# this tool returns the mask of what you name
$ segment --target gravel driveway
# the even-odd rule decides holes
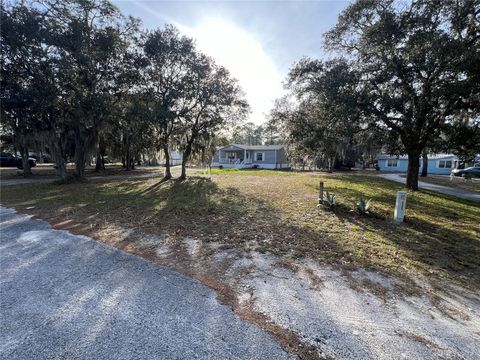
[[[474,192],[461,189],[424,182],[418,180],[418,187],[422,189],[430,190],[436,192],[476,202],[480,202],[480,195]],[[389,174],[378,174],[377,176],[381,177],[385,179],[405,184],[406,179],[398,174],[391,173]]]
[[[64,231],[54,230],[45,222],[17,214],[11,209],[0,208],[0,292],[1,305],[0,320],[0,358],[5,359],[210,359],[285,359],[290,357],[271,336],[259,328],[236,317],[229,307],[222,305],[216,300],[214,292],[192,279],[140,258],[123,252],[83,236],[76,236]]]

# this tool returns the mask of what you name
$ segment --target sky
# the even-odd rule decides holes
[[[195,39],[199,49],[216,60],[220,64],[226,67],[239,82],[246,94],[251,110],[249,121],[260,124],[265,121],[275,99],[281,97],[284,92],[282,83],[293,63],[304,56],[319,58],[327,56],[322,49],[322,34],[334,25],[340,12],[348,5],[348,1],[170,1],[155,1],[120,0],[112,2],[126,15],[131,15],[141,19],[145,29],[163,28],[166,23],[173,24],[179,28],[180,32]]]

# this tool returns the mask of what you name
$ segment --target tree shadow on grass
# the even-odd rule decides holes
[[[152,185],[143,190],[142,193],[147,193],[155,190],[160,187],[164,184],[172,180],[164,177],[158,182]]]
[[[406,223],[398,224],[393,221],[393,211],[395,203],[395,190],[399,185],[381,179],[356,177],[343,179],[339,187],[333,180],[330,184],[326,181],[327,188],[338,195],[339,202],[335,208],[334,213],[344,226],[351,224],[358,228],[361,235],[371,235],[355,241],[363,242],[357,246],[367,249],[362,256],[353,255],[352,261],[366,267],[382,270],[382,266],[375,261],[378,256],[385,256],[385,262],[390,261],[400,269],[407,265],[419,269],[425,274],[434,273],[456,279],[467,285],[476,289],[480,288],[480,229],[477,222],[480,217],[480,207],[476,203],[429,191],[421,191],[409,194],[407,200]],[[362,197],[373,199],[373,209],[370,215],[362,215],[355,211],[355,201]],[[335,240],[339,243],[346,243],[339,234]],[[404,255],[398,258],[397,250]],[[378,237],[373,241],[369,238]]]
[[[359,227],[365,232],[369,231],[378,236],[389,246],[402,251],[405,255],[403,261],[414,262],[413,266],[420,269],[424,274],[435,273],[443,277],[446,273],[452,279],[460,280],[464,285],[474,289],[480,288],[480,239],[473,232],[463,231],[460,226],[456,229],[415,216],[407,217],[405,223],[399,224],[389,217],[381,219],[366,215],[361,215],[339,209],[335,213],[342,222],[349,222]],[[373,248],[375,252],[385,251],[384,257],[390,256],[394,259],[397,254],[391,254],[389,249]],[[375,263],[367,258],[354,259],[361,262],[366,268]],[[448,217],[457,216],[453,211]],[[401,260],[397,260],[400,266],[404,265]],[[435,207],[434,211],[442,211]]]
[[[387,216],[363,216],[349,210],[352,205],[344,204],[331,213],[316,210],[313,202],[311,212],[315,215],[303,223],[285,216],[284,209],[276,207],[266,199],[246,195],[234,187],[222,188],[206,177],[191,177],[184,181],[170,181],[145,191],[145,180],[129,180],[101,185],[87,184],[81,192],[72,187],[45,187],[46,191],[36,194],[37,198],[48,197],[48,205],[37,206],[38,216],[56,221],[69,219],[82,224],[83,233],[96,237],[95,231],[107,226],[123,229],[132,229],[157,235],[167,235],[181,240],[190,237],[242,247],[247,243],[253,244],[253,249],[294,257],[312,257],[328,263],[348,264],[388,273],[403,267],[418,268],[427,273],[431,270],[445,272],[451,277],[459,276],[462,283],[480,289],[480,242],[474,233],[434,223],[427,217],[408,217],[405,224],[397,225]],[[454,218],[465,207],[454,205],[450,208],[442,202],[442,195],[434,195],[435,205],[426,208],[421,198],[411,197],[408,205],[419,213],[423,210],[431,217],[440,216]],[[374,200],[384,205],[394,204],[394,193],[382,192]],[[339,229],[328,228],[328,223],[322,224],[321,217],[330,218],[333,214],[341,224]],[[348,188],[336,188],[350,198],[356,198],[361,192]],[[66,213],[63,209],[74,201],[86,203],[81,207],[74,207]],[[354,232],[345,232],[351,224],[360,228]],[[472,209],[465,218],[473,219],[475,215]]]

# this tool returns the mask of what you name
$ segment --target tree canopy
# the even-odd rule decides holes
[[[326,50],[338,58],[325,62],[312,59],[302,59],[293,66],[287,78],[286,86],[295,100],[294,105],[296,112],[283,116],[287,139],[300,149],[319,152],[328,157],[334,156],[349,141],[356,138],[360,143],[359,149],[365,149],[362,139],[370,137],[384,139],[385,149],[407,153],[409,161],[407,186],[416,190],[418,185],[419,158],[426,149],[434,147],[461,153],[464,158],[480,151],[477,134],[480,109],[480,9],[476,0],[450,0],[442,1],[420,0],[408,2],[389,0],[356,0],[341,13],[335,26],[324,35]],[[463,139],[463,146],[458,142]]]
[[[166,178],[171,178],[169,155],[174,147],[186,153],[181,177],[185,177],[185,165],[191,155],[210,146],[204,146],[203,142],[211,143],[221,125],[242,120],[248,109],[242,90],[227,70],[197,49],[193,40],[183,35],[172,25],[151,31],[140,31],[140,20],[123,16],[115,6],[105,0],[71,1],[48,0],[41,2],[2,3],[1,19],[2,25],[1,40],[2,132],[11,135],[24,161],[24,174],[29,175],[28,161],[29,151],[42,146],[49,150],[60,178],[65,182],[73,175],[78,178],[83,178],[86,165],[94,155],[97,160],[97,170],[101,170],[106,153],[122,157],[126,170],[130,170],[145,152],[163,150],[166,162]],[[75,161],[75,174],[69,174],[65,166],[69,158]]]

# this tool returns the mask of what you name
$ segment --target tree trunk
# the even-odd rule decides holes
[[[426,151],[423,152],[422,161],[422,166],[421,177],[427,177],[428,173],[428,155]]]
[[[22,165],[23,171],[22,173],[24,177],[28,177],[28,176],[32,175],[31,169],[30,166],[28,159],[29,158],[28,153],[28,148],[22,146],[20,149],[22,160]]]
[[[96,157],[95,172],[100,172],[102,169],[102,163],[103,163],[101,154],[98,152]]]
[[[127,149],[127,152],[125,158],[125,169],[126,171],[130,171],[131,169],[131,159],[129,151]]]
[[[57,177],[59,177],[61,182],[68,182],[68,174],[66,165],[65,148],[65,143],[63,143],[61,139],[53,139],[49,144],[50,154],[55,165],[55,169]]]
[[[56,162],[56,168],[55,166],[57,176],[59,177],[62,182],[66,182],[68,179],[68,175],[67,171],[66,164],[63,160]]]
[[[329,157],[328,162],[328,172],[331,173],[333,172],[334,164],[334,159],[336,158],[332,157]]]
[[[407,177],[406,184],[407,188],[417,191],[418,189],[418,181],[420,162],[419,157],[420,159],[420,151],[411,151],[409,152],[408,153],[408,164]]]
[[[130,143],[130,139],[127,134],[126,138],[125,147],[125,170],[130,172],[132,163],[131,154]]]
[[[163,147],[165,160],[165,168],[164,179],[167,180],[171,178],[172,177],[170,167],[170,156],[168,146],[166,143]]]
[[[79,128],[75,132],[75,156],[74,154],[75,162],[75,173],[78,178],[83,178],[85,174],[86,153],[85,144],[85,139],[82,138]]]
[[[57,150],[53,150],[51,154],[54,162],[55,164],[55,168],[56,174],[60,179],[62,182],[66,182],[68,180],[68,176],[65,159],[62,153]]]
[[[185,155],[186,154],[183,154],[182,163],[182,172],[179,179],[184,180],[187,178],[187,159]]]
[[[191,144],[187,144],[187,146],[184,153],[183,154],[181,166],[181,174],[180,178],[181,180],[185,180],[186,178],[186,165],[188,161],[191,154],[191,148],[192,148]]]

